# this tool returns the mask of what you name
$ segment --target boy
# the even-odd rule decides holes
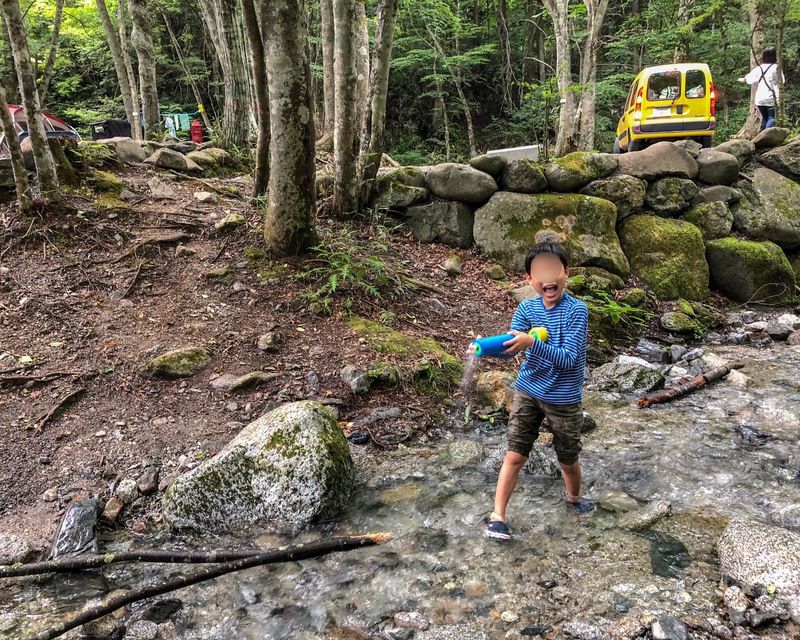
[[[485,530],[485,537],[501,540],[511,540],[511,535],[506,523],[506,507],[515,488],[520,470],[527,460],[538,434],[542,418],[548,418],[553,435],[553,443],[564,477],[567,503],[580,513],[588,513],[594,509],[593,503],[580,499],[581,471],[578,459],[583,416],[581,403],[586,357],[588,310],[584,303],[564,293],[569,272],[566,254],[561,245],[544,242],[536,244],[525,258],[526,279],[542,297],[524,301],[518,306],[511,323],[511,332],[515,337],[504,344],[507,355],[526,350],[526,356],[515,385],[515,395],[509,412],[508,433],[508,450],[499,475],[493,512]],[[527,333],[532,327],[544,326],[548,332],[548,342],[537,341]]]

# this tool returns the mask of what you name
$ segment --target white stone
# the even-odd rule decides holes
[[[139,490],[136,481],[130,478],[127,478],[122,480],[116,488],[114,494],[118,498],[125,504],[130,504],[139,497]]]

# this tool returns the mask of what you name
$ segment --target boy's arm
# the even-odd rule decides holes
[[[586,346],[588,329],[588,310],[586,306],[581,304],[574,309],[567,318],[568,328],[564,347],[556,347],[548,343],[538,340],[534,341],[530,349],[532,356],[548,361],[557,369],[569,369],[574,366],[579,353],[585,350]]]
[[[511,321],[510,328],[511,331],[518,331],[526,333],[533,327],[530,320],[527,316],[523,309],[523,305],[521,302],[516,309]]]

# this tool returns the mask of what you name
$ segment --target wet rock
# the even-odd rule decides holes
[[[800,531],[800,504],[792,504],[780,508],[774,509],[770,512],[770,517],[773,523],[784,528]]]
[[[15,535],[11,534],[0,533],[0,565],[10,565],[25,562],[31,558],[35,550],[24,540]]]
[[[687,640],[689,636],[686,626],[680,620],[673,616],[669,615],[660,615],[650,628],[653,636],[653,640]]]
[[[254,371],[247,374],[239,376],[231,374],[223,374],[208,383],[213,388],[219,390],[228,392],[255,387],[259,385],[264,384],[281,377],[281,374],[275,373],[269,373],[261,371]]]
[[[159,630],[158,626],[155,622],[146,620],[138,620],[128,629],[125,635],[125,640],[157,640],[159,634]]]
[[[640,339],[635,348],[634,349],[634,356],[641,358],[647,361],[647,362],[660,364],[664,363],[669,356],[665,349],[659,345],[645,339]]]
[[[232,213],[219,220],[214,224],[215,229],[221,232],[229,232],[241,226],[245,223],[245,219],[243,215],[236,213]]]
[[[274,332],[269,332],[259,336],[257,343],[257,348],[260,350],[270,352],[276,352],[280,346],[282,341],[280,335]]]
[[[516,375],[510,372],[498,371],[486,371],[479,374],[476,381],[475,396],[475,401],[479,404],[508,410],[513,399],[514,389],[514,384],[516,380]]]
[[[800,621],[800,533],[740,517],[731,520],[718,542],[720,569],[723,577],[742,586],[746,593],[757,593],[761,586],[769,586],[775,589],[775,594],[787,601],[789,612],[795,622]]]
[[[780,341],[786,341],[793,332],[792,326],[776,320],[767,323],[766,330],[772,340]]]
[[[202,168],[198,164],[181,153],[171,149],[163,148],[159,148],[149,157],[142,162],[158,167],[180,171],[197,172],[202,172]]]
[[[113,494],[125,504],[131,504],[140,496],[136,481],[130,478],[124,478],[117,486]]]
[[[152,197],[158,199],[175,199],[177,195],[173,187],[172,187],[157,176],[153,176],[148,182],[148,184]]]
[[[671,505],[668,501],[662,500],[656,500],[649,503],[644,507],[627,513],[618,519],[617,524],[621,528],[633,531],[638,531],[649,527],[661,518],[670,515],[671,511]]]
[[[644,203],[659,216],[668,217],[676,216],[689,207],[690,203],[699,194],[699,187],[691,180],[674,177],[667,177],[651,183],[648,187]]]
[[[408,502],[415,500],[423,494],[424,488],[419,482],[407,482],[400,485],[380,492],[379,497],[384,504],[394,504]]]
[[[603,636],[602,631],[597,626],[579,621],[572,620],[565,622],[562,626],[562,631],[566,637],[578,640],[601,640]]]
[[[754,628],[770,623],[788,620],[790,615],[786,605],[777,598],[765,594],[756,598],[753,604],[754,609],[747,613],[747,620],[750,626]]]
[[[125,634],[126,628],[123,622],[110,615],[108,615],[91,622],[81,625],[81,631],[84,636],[88,637],[88,640],[121,640]]]
[[[105,521],[113,525],[120,515],[124,507],[124,502],[114,495],[107,502],[100,517]]]
[[[654,181],[662,177],[673,176],[690,179],[694,179],[697,175],[699,168],[694,158],[684,150],[677,147],[671,143],[666,141],[654,144],[642,151],[627,153],[619,156],[619,173],[630,175],[650,181]]]
[[[73,557],[84,554],[98,554],[98,544],[95,531],[97,523],[98,502],[95,497],[76,498],[69,506],[60,521],[56,535],[48,556],[49,560],[61,557]]]
[[[399,627],[412,628],[412,629],[425,630],[429,628],[430,624],[424,615],[415,611],[410,612],[399,612],[394,615],[393,619],[395,624]]]
[[[618,168],[618,158],[611,154],[592,152],[572,152],[560,158],[552,158],[545,167],[544,173],[552,191],[572,193],[587,185],[592,181],[610,176]]]
[[[619,356],[612,361],[597,368],[593,372],[588,387],[593,390],[628,392],[649,392],[663,387],[665,380],[663,375],[652,365],[646,361],[639,358],[624,356]]]
[[[598,503],[601,508],[611,512],[623,513],[632,511],[638,509],[641,505],[631,496],[625,492],[617,491],[613,491],[605,494],[599,498]]]
[[[174,378],[191,377],[207,366],[211,361],[211,354],[204,347],[189,347],[169,351],[153,359],[139,371],[140,375],[147,378],[159,377]]]
[[[482,631],[473,625],[467,624],[454,624],[456,625],[433,626],[426,630],[415,634],[414,640],[489,640],[489,637]]]
[[[437,201],[425,205],[408,207],[404,215],[404,220],[411,228],[415,238],[424,243],[439,243],[458,248],[469,248],[473,243],[474,207],[458,202]]]
[[[469,164],[473,167],[488,174],[494,178],[499,178],[508,161],[505,156],[498,154],[483,154],[470,159]]]
[[[688,351],[688,350],[684,345],[671,345],[669,351],[672,364],[680,361]]]
[[[455,469],[459,469],[467,466],[474,465],[482,460],[484,453],[482,443],[471,440],[457,440],[450,443],[448,447],[448,453],[450,460],[451,467]]]
[[[790,129],[782,127],[773,127],[762,130],[752,141],[754,147],[759,150],[780,146],[791,133]]]
[[[456,255],[453,255],[446,259],[442,267],[449,277],[454,277],[463,274],[463,261],[461,257]]]
[[[340,377],[344,382],[350,386],[352,392],[357,395],[362,395],[368,393],[371,387],[370,380],[365,373],[353,365],[346,365],[340,372]]]
[[[586,433],[593,430],[597,428],[597,423],[593,416],[584,410],[583,415],[583,423],[581,433]]]
[[[678,579],[683,578],[683,570],[690,566],[691,558],[685,545],[676,537],[659,532],[649,531],[644,534],[650,541],[648,553],[652,570],[654,574],[662,577]]]
[[[445,163],[434,166],[426,175],[426,182],[431,192],[439,198],[478,205],[485,203],[498,189],[497,183],[491,176],[470,166],[452,163]]]
[[[512,192],[525,193],[538,193],[546,190],[548,186],[548,182],[544,174],[538,164],[532,160],[528,159],[519,159],[509,163],[503,168],[500,183],[503,190]]]
[[[303,401],[285,404],[249,424],[215,456],[175,480],[164,493],[163,506],[165,519],[173,527],[194,529],[202,531],[230,531],[260,522],[299,529],[317,518],[332,515],[345,504],[352,485],[354,472],[350,451],[341,428],[328,410],[317,402]]]
[[[617,218],[618,222],[636,213],[640,213],[645,200],[647,185],[645,181],[630,175],[620,174],[607,178],[593,181],[581,189],[579,193],[608,200],[615,204],[617,211]]]
[[[537,443],[535,443],[529,456],[528,460],[523,467],[523,471],[529,475],[538,477],[557,478],[561,477],[561,470],[559,465],[547,455],[544,449]]]

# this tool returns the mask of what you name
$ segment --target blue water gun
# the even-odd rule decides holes
[[[513,354],[506,354],[502,353],[509,347],[503,347],[504,343],[514,339],[515,335],[508,333],[499,335],[491,336],[479,339],[472,342],[472,346],[476,357],[484,357],[489,356],[509,359],[513,357]],[[536,340],[547,342],[548,334],[546,327],[534,327],[528,333]]]

